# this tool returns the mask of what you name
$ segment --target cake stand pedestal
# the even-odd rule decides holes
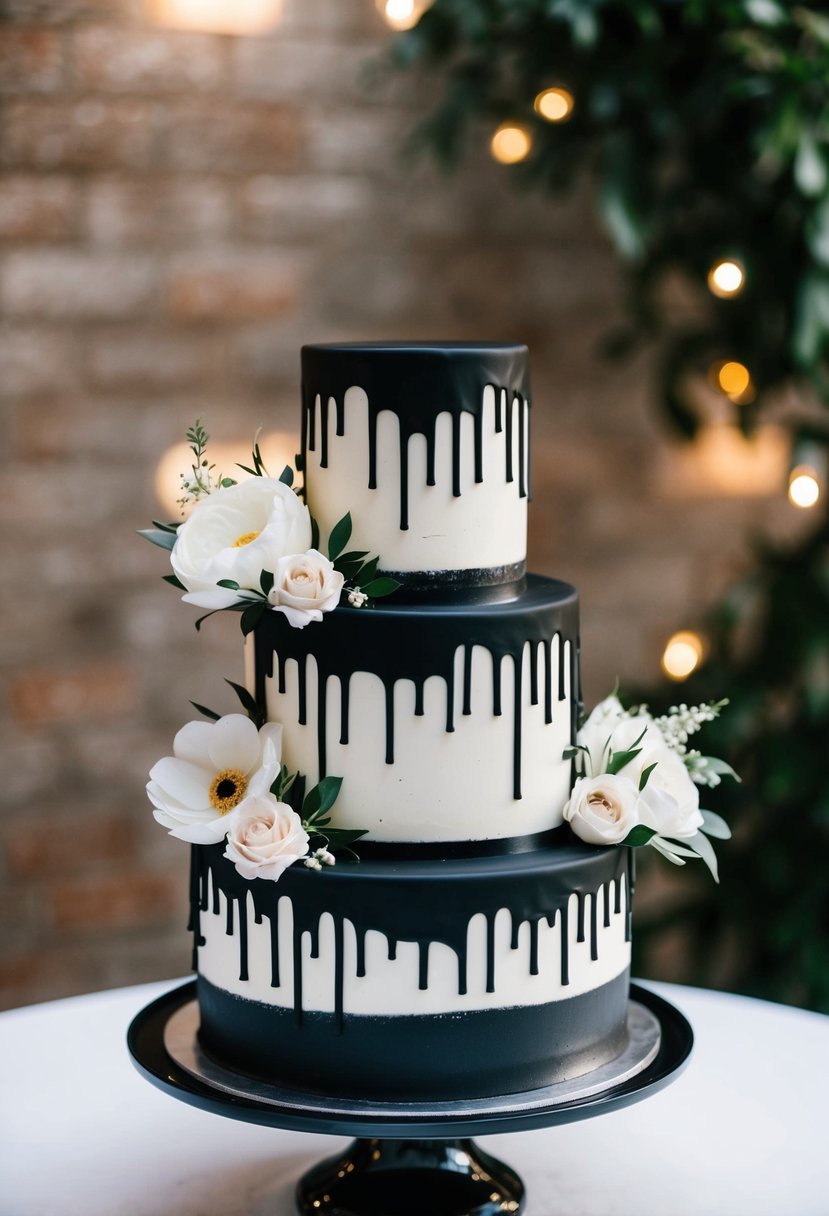
[[[629,1044],[620,1057],[578,1078],[519,1094],[448,1102],[404,1102],[340,1099],[259,1082],[221,1067],[203,1054],[197,1039],[198,1021],[195,982],[190,982],[155,1000],[136,1016],[128,1031],[128,1045],[135,1066],[147,1080],[177,1099],[220,1115],[267,1126],[358,1137],[344,1153],[317,1164],[300,1179],[295,1197],[301,1216],[493,1216],[524,1211],[524,1186],[517,1173],[476,1146],[469,1136],[525,1130],[593,1117],[644,1099],[672,1082],[686,1065],[694,1038],[686,1018],[667,1001],[636,985],[631,986],[628,1019]]]

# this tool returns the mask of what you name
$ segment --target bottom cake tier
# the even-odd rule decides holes
[[[296,864],[276,882],[242,879],[219,845],[194,847],[191,894],[202,1046],[218,1063],[261,1079],[336,1096],[405,1100],[449,1100],[519,1092],[579,1076],[613,1059],[625,1049],[630,953],[631,851],[568,843],[522,853],[446,859],[364,860],[315,872]]]

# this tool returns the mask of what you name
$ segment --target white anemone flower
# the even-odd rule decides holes
[[[175,737],[172,755],[162,759],[151,769],[147,792],[154,809],[154,816],[174,837],[195,844],[217,843],[225,837],[239,808],[249,799],[266,795],[281,770],[281,724],[269,723],[259,729],[243,714],[229,714],[214,722],[194,721],[184,726]]]
[[[183,600],[209,610],[225,609],[247,597],[245,591],[259,591],[261,571],[275,572],[280,558],[310,548],[312,537],[310,513],[293,489],[277,479],[265,477],[251,477],[237,484],[220,489],[199,501],[186,521],[178,528],[171,556],[172,570],[185,588]],[[240,591],[217,586],[224,579],[239,584]]]

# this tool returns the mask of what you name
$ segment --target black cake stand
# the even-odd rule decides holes
[[[259,1082],[218,1066],[199,1049],[195,981],[190,982],[153,1001],[136,1016],[128,1030],[128,1046],[135,1066],[147,1080],[177,1099],[222,1116],[278,1128],[357,1137],[345,1153],[322,1161],[300,1178],[295,1195],[301,1216],[497,1216],[524,1211],[525,1188],[517,1173],[476,1146],[470,1136],[533,1129],[592,1117],[637,1102],[662,1089],[680,1074],[691,1052],[693,1036],[689,1022],[669,1002],[636,985],[631,986],[628,1020],[629,1045],[619,1058],[581,1077],[524,1093],[491,1098],[432,1103],[406,1103],[336,1099]]]

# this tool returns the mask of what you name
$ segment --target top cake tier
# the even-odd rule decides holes
[[[407,587],[426,589],[443,585],[490,585],[519,579],[525,571],[529,477],[529,409],[527,347],[519,344],[402,342],[310,345],[302,348],[302,457],[308,505],[325,536],[346,510],[351,511],[354,538],[362,549],[381,554],[381,569],[398,577]]]

